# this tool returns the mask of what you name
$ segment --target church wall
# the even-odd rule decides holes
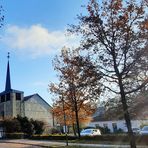
[[[16,111],[16,104],[15,93],[12,93],[11,95],[12,107],[12,116],[15,117],[17,116]]]
[[[5,100],[2,101],[1,99],[0,106],[0,118],[4,118],[3,117],[7,118],[11,118],[13,114],[12,113],[12,101],[10,100],[12,99],[7,100],[6,97],[7,94],[1,96],[5,97],[3,99]],[[11,94],[10,93],[10,99],[11,98]]]
[[[23,94],[22,92],[21,97],[21,99],[20,100],[16,100],[16,93],[14,92],[7,93],[7,91],[6,94],[1,95],[3,96],[0,96],[1,101],[0,99],[0,118],[12,118],[18,116],[16,115],[21,115],[21,102]]]
[[[5,112],[4,110],[5,114],[5,117],[9,117],[8,118],[12,116],[12,108],[11,101],[7,101],[6,103],[5,101]]]
[[[5,103],[0,103],[0,119],[4,118],[3,117],[4,107],[5,109],[4,104]]]
[[[24,103],[25,107],[25,116],[29,117],[27,118],[32,118],[38,120],[46,122],[44,123],[47,124],[48,127],[53,127],[53,123],[52,114],[50,112],[51,109],[50,106],[46,105],[44,101],[37,96],[34,96],[34,97],[24,102],[25,104]]]

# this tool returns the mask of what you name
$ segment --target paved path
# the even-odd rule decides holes
[[[23,144],[7,143],[0,143],[0,148],[41,148],[43,147],[34,146]]]
[[[53,146],[63,146],[67,145],[63,142],[45,141],[47,140],[31,140],[21,139],[19,140],[0,140],[0,144],[6,143],[9,144],[7,143],[12,144],[22,144],[28,146],[44,147]],[[84,146],[84,148],[90,147],[95,148],[130,148],[130,146],[128,145],[111,145],[107,144],[109,145],[105,144],[90,144],[74,143],[69,143],[69,145],[73,145]],[[139,148],[148,148],[148,146],[136,146]],[[30,147],[24,147],[27,148],[32,148]],[[10,148],[12,147],[7,147]],[[0,147],[1,148],[1,144]]]

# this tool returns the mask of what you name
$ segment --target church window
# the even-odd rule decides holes
[[[5,95],[2,95],[1,98],[1,102],[5,102]]]
[[[7,94],[6,95],[6,101],[10,101],[10,93],[9,93]]]
[[[21,94],[20,93],[16,93],[16,100],[21,100]]]

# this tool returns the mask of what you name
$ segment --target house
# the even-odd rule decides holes
[[[106,116],[106,112],[104,107],[99,107],[94,115],[93,114],[92,120],[89,124],[88,126],[91,127],[105,127],[109,128],[111,132],[115,132],[119,129],[122,129],[123,131],[127,131],[127,127],[123,116],[122,111],[119,112],[119,110],[123,110],[120,107],[118,111],[118,112],[107,112],[108,116]],[[130,107],[129,110],[131,118],[132,129],[133,128],[139,128],[143,125],[148,125],[148,107],[147,109],[148,103],[148,91],[146,91],[142,93],[135,98]],[[122,113],[122,117],[121,115]]]
[[[53,126],[52,107],[38,94],[35,94],[24,97],[24,92],[19,90],[12,89],[11,86],[10,70],[9,61],[9,57],[8,60],[7,67],[6,80],[5,89],[4,91],[0,93],[0,119],[1,121],[4,119],[17,117],[17,115],[24,117],[28,117],[29,119],[33,118],[31,119],[42,121],[44,122],[46,127],[49,128],[53,127]],[[0,129],[2,132],[1,126]]]

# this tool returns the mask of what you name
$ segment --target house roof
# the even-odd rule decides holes
[[[144,92],[146,93],[139,94],[136,98],[134,98],[132,103],[130,104],[129,109],[131,119],[143,120],[148,119],[148,108],[147,110],[148,102],[148,91]],[[119,120],[124,119],[124,116],[122,110],[122,106],[115,109],[110,109],[106,111],[105,112],[105,108],[103,112],[100,113],[97,109],[97,111],[98,113],[94,116],[93,117],[92,122],[102,121]]]

